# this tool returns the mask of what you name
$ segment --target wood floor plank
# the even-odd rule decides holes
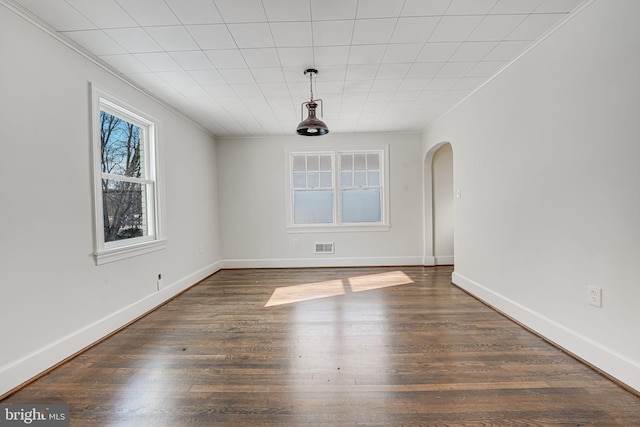
[[[354,426],[585,426],[640,426],[640,399],[494,311],[451,284],[452,267],[387,267],[383,268],[336,268],[248,270],[222,270],[123,330],[5,399],[2,403],[65,403],[71,406],[71,426]]]

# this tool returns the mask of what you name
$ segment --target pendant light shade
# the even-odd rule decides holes
[[[303,109],[305,105],[308,110],[308,117],[301,122],[297,127],[296,131],[299,135],[308,136],[318,136],[328,134],[329,130],[327,126],[324,122],[317,118],[316,114],[316,110],[318,106],[318,101],[320,102],[321,116],[323,111],[322,100],[313,98],[313,75],[319,72],[315,69],[307,69],[303,74],[310,74],[310,80],[311,96],[310,101],[302,103],[301,108],[301,119],[303,116]]]

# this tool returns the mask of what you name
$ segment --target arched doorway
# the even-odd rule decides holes
[[[423,265],[449,265],[454,264],[454,240],[453,205],[454,201],[453,178],[453,152],[451,144],[446,141],[433,147],[427,154],[425,158],[424,170],[425,206],[424,210],[425,214],[425,235],[424,239],[425,243]]]

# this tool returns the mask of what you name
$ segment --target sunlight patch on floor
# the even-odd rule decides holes
[[[396,286],[413,283],[413,280],[402,271],[394,271],[389,272],[367,275],[353,277],[348,279],[348,282],[352,292],[359,292],[383,288]]]
[[[348,292],[360,292],[413,283],[412,279],[404,273],[400,271],[394,271],[375,274],[351,277],[344,280],[340,279],[311,283],[281,287],[275,289],[265,307],[274,306],[342,295]]]
[[[345,293],[344,285],[342,280],[331,280],[320,282],[296,285],[276,288],[265,307],[286,304],[314,299],[323,298],[341,295]]]

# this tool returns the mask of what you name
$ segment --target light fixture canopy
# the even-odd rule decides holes
[[[314,99],[313,94],[313,76],[319,72],[311,68],[304,71],[305,75],[309,74],[310,78],[310,89],[311,95],[310,100],[301,104],[301,118],[304,117],[303,109],[305,105],[308,110],[308,117],[301,122],[297,127],[296,131],[299,135],[308,136],[318,136],[328,134],[329,130],[327,126],[324,122],[317,118],[316,111],[319,101],[321,116],[323,115],[323,106],[322,99]]]

